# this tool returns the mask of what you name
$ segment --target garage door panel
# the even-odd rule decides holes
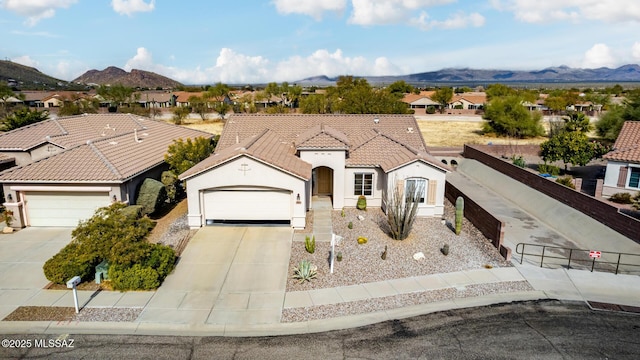
[[[80,220],[86,220],[92,216],[97,208],[107,206],[111,203],[109,198],[108,193],[95,193],[91,192],[83,193],[47,192],[27,192],[25,195],[27,212],[30,226],[76,226]]]
[[[268,221],[281,220],[289,221],[291,218],[291,192],[285,191],[265,191],[245,190],[241,191],[237,190],[232,191],[221,190],[208,192],[204,194],[205,214],[206,219],[219,220],[242,220],[257,221],[264,220]]]

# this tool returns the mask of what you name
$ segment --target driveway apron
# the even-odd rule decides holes
[[[269,324],[280,322],[285,293],[292,237],[292,229],[288,227],[242,227],[216,226],[202,228],[192,238],[182,254],[174,272],[170,274],[147,305],[140,318],[140,322],[191,323],[225,325],[229,324],[238,325]]]

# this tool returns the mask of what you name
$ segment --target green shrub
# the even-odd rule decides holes
[[[573,182],[573,178],[569,176],[565,177],[561,177],[557,179],[556,178],[556,182],[563,185],[575,190],[575,186]]]
[[[350,229],[353,229],[353,223],[350,221],[347,226],[349,230]]]
[[[524,168],[526,167],[526,163],[523,157],[519,155],[520,156],[515,156],[514,154],[511,159],[513,164],[519,167]]]
[[[427,115],[428,114],[435,114],[436,110],[437,109],[433,106],[427,106],[425,111]]]
[[[638,192],[634,195],[636,196],[633,196],[631,205],[634,210],[640,211],[640,192]]]
[[[152,214],[158,211],[167,198],[166,190],[164,184],[156,180],[150,178],[146,178],[141,186],[135,203],[143,207],[142,213],[146,215]]]
[[[100,260],[83,253],[80,245],[76,243],[71,243],[66,246],[58,253],[46,261],[43,267],[45,277],[50,281],[56,284],[65,284],[67,281],[75,276],[79,276],[84,280],[90,279],[93,273],[95,267],[100,261]]]
[[[161,282],[168,276],[175,267],[176,257],[175,251],[170,247],[165,245],[157,244],[151,244],[152,248],[151,252],[147,259],[144,260],[144,265],[152,268],[157,271],[159,278]]]
[[[560,168],[550,164],[544,163],[542,164],[538,164],[538,169],[539,173],[544,174],[549,174],[553,176],[558,176],[560,173]]]
[[[177,197],[179,196],[177,182],[178,184],[178,177],[171,171],[164,171],[161,175],[161,181],[164,185],[168,200],[172,203],[175,202]]]
[[[632,202],[632,195],[629,193],[615,193],[608,199],[611,201],[616,203],[625,204],[631,204]]]
[[[366,210],[367,203],[366,198],[364,195],[360,195],[358,198],[357,203],[357,208],[360,210]]]
[[[120,210],[120,213],[126,216],[126,217],[130,217],[136,219],[141,217],[142,215],[142,211],[143,207],[140,205],[130,205]]]
[[[122,291],[129,290],[149,290],[156,289],[160,284],[159,275],[157,271],[150,267],[144,266],[141,264],[135,264],[131,267],[111,266],[108,273],[113,289]]]

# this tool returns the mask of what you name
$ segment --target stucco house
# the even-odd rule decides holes
[[[415,185],[424,190],[420,202],[418,216],[440,216],[444,210],[445,175],[449,171],[448,167],[429,154],[414,116],[406,115],[261,115],[234,114],[227,121],[214,154],[181,175],[180,179],[186,181],[188,201],[188,223],[193,228],[225,222],[266,222],[288,224],[294,228],[304,228],[306,212],[311,208],[313,196],[331,196],[333,209],[356,206],[358,196],[366,196],[368,207],[385,207],[385,194],[393,187]]]
[[[640,121],[626,121],[623,126],[613,147],[613,150],[603,156],[607,163],[602,195],[605,196],[610,196],[615,193],[622,192],[634,193],[640,190]]]
[[[129,114],[90,114],[52,119],[20,128],[0,135],[0,155],[15,159],[17,166],[0,173],[0,182],[3,186],[6,209],[13,211],[15,220],[12,226],[76,226],[79,221],[90,217],[98,207],[107,206],[115,200],[133,204],[139,185],[148,177],[159,179],[161,172],[168,169],[163,159],[168,146],[177,138],[213,137],[210,134]]]

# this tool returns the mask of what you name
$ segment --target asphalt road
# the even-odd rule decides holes
[[[391,321],[370,326],[347,330],[313,334],[273,337],[244,338],[94,335],[11,335],[2,337],[40,345],[17,349],[0,348],[0,358],[23,359],[199,359],[342,359],[466,359],[640,359],[640,316],[632,314],[592,311],[582,303],[567,303],[555,301],[538,301],[443,312],[408,319]],[[73,339],[73,348],[55,347],[42,348],[44,342],[56,347],[56,339],[61,347]]]

